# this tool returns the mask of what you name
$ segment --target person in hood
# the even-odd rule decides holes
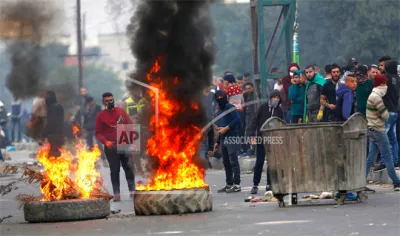
[[[109,163],[112,186],[114,194],[113,200],[116,202],[120,201],[120,168],[122,164],[130,193],[130,197],[132,198],[135,190],[135,181],[132,167],[129,163],[130,156],[126,153],[121,153],[117,152],[117,127],[121,124],[131,124],[133,123],[124,109],[115,106],[113,94],[107,92],[102,95],[103,100],[103,104],[106,108],[99,113],[96,118],[96,128],[95,135],[100,142],[105,145],[104,152]]]
[[[348,74],[346,78],[345,79],[345,86],[340,86],[336,92],[336,94],[337,98],[335,112],[335,121],[337,121],[342,122],[347,120],[351,115],[355,113],[356,109],[356,101],[355,92],[357,85],[357,79],[355,74]]]
[[[292,84],[289,88],[289,92],[288,96],[291,101],[291,103],[292,123],[296,124],[297,123],[302,119],[303,114],[304,94],[305,86],[301,83],[300,78],[302,72],[303,74],[303,70],[299,70],[297,71],[296,71],[293,77],[293,80],[294,84]]]
[[[365,118],[366,116],[366,106],[368,98],[373,88],[373,80],[369,79],[368,74],[368,67],[365,65],[359,65],[357,73],[356,71],[357,83],[356,93],[357,103],[357,112],[360,112]]]
[[[335,64],[331,64],[331,79],[326,80],[326,82],[323,86],[321,93],[320,100],[321,105],[320,108],[317,118],[318,121],[330,122],[334,120],[334,117],[336,105],[336,91],[338,87],[338,82],[340,78],[341,69],[339,65]]]
[[[283,111],[280,106],[282,101],[280,92],[278,90],[274,90],[271,94],[268,102],[260,105],[260,106],[254,115],[248,128],[247,133],[251,139],[252,144],[256,144],[256,163],[254,169],[253,183],[253,187],[251,190],[251,194],[257,194],[258,190],[258,186],[260,182],[264,163],[266,155],[263,142],[256,142],[261,136],[261,132],[260,130],[265,121],[272,117],[277,117],[283,120],[284,116]],[[271,191],[271,186],[270,179],[268,169],[267,170],[267,184],[266,191]]]
[[[366,176],[368,176],[371,168],[375,162],[379,151],[382,155],[382,159],[386,166],[388,175],[392,179],[395,191],[400,191],[400,181],[397,175],[394,167],[392,155],[388,137],[385,130],[386,128],[385,123],[389,118],[390,116],[387,108],[386,108],[382,98],[386,94],[388,89],[387,84],[388,79],[382,75],[376,75],[374,79],[374,87],[371,94],[368,98],[366,116],[367,116],[368,126],[369,148],[366,166]]]
[[[219,107],[219,109],[217,113],[217,117],[222,116],[217,122],[216,127],[219,137],[215,145],[214,150],[218,149],[220,147],[222,155],[226,178],[226,186],[219,190],[218,191],[219,193],[224,192],[230,193],[237,192],[241,192],[240,181],[240,167],[238,157],[240,145],[240,142],[233,142],[238,138],[239,134],[239,130],[241,123],[240,116],[235,106],[228,102],[227,95],[222,91],[217,91],[215,94],[215,99]]]
[[[45,124],[44,130],[41,136],[44,141],[46,138],[50,146],[49,156],[59,157],[61,154],[60,149],[64,143],[64,109],[62,105],[58,103],[55,92],[53,91],[47,91],[45,95],[45,99],[47,114],[47,118]],[[39,142],[40,143],[43,141]]]
[[[379,69],[381,73],[381,74],[385,74],[385,64],[386,62],[391,60],[391,57],[389,56],[383,56],[378,60],[379,62]]]
[[[283,96],[282,100],[283,100],[282,104],[282,108],[285,113],[285,119],[287,123],[291,123],[291,102],[289,98],[288,99],[289,88],[292,84],[292,80],[294,73],[300,69],[299,65],[296,63],[290,63],[288,67],[288,75],[283,77],[281,79],[283,87],[282,90],[282,96]]]
[[[303,118],[303,123],[312,122],[317,122],[317,118],[320,108],[320,99],[322,88],[326,82],[326,81],[320,74],[316,73],[313,66],[307,66],[305,70],[306,78],[307,76],[307,81],[305,91],[304,107]]]
[[[388,110],[389,114],[389,119],[385,123],[385,130],[388,136],[390,144],[392,148],[393,162],[397,168],[399,166],[398,149],[399,149],[396,132],[396,124],[399,117],[398,108],[399,110],[400,88],[400,78],[398,73],[400,72],[400,65],[399,61],[390,60],[385,62],[385,75],[388,79],[387,86],[387,92],[383,98],[385,106]]]

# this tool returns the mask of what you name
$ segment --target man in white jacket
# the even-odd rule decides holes
[[[381,153],[383,161],[387,169],[387,172],[390,178],[392,179],[394,187],[394,191],[400,191],[400,181],[396,174],[393,162],[390,143],[385,131],[385,122],[389,117],[389,113],[383,102],[382,97],[386,94],[387,90],[387,78],[382,75],[376,75],[374,78],[374,87],[371,94],[368,98],[366,115],[368,124],[369,149],[368,153],[366,169],[366,175],[368,176],[371,168],[374,164],[376,160],[379,151]]]

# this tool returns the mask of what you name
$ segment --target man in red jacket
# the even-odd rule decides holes
[[[130,197],[133,198],[133,194],[135,189],[135,183],[133,170],[129,164],[129,155],[122,153],[117,153],[117,124],[133,124],[129,117],[123,109],[115,106],[115,102],[112,94],[107,92],[103,94],[103,103],[107,109],[101,111],[96,118],[96,130],[95,134],[98,140],[106,146],[104,151],[109,163],[110,169],[111,179],[114,195],[114,201],[120,201],[120,165],[124,170],[130,193]]]

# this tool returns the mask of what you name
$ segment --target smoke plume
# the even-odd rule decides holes
[[[29,98],[37,95],[41,87],[44,83],[44,77],[45,70],[43,65],[41,45],[46,37],[50,34],[50,30],[56,21],[56,16],[59,16],[58,12],[50,0],[18,0],[16,1],[2,1],[0,4],[0,20],[4,26],[1,33],[9,37],[4,40],[7,44],[7,51],[11,56],[12,67],[10,72],[7,77],[6,85],[15,98]]]
[[[152,66],[157,58],[161,58],[160,63],[161,69],[159,74],[164,83],[166,92],[177,101],[183,101],[181,105],[190,107],[191,101],[197,101],[200,106],[201,91],[207,86],[211,84],[212,72],[211,67],[214,62],[214,46],[212,42],[213,32],[208,10],[210,1],[161,0],[163,1],[141,1],[137,7],[136,12],[128,26],[128,33],[131,37],[131,49],[136,59],[136,70],[130,77],[145,83],[148,83],[146,76]],[[194,124],[201,125],[204,121],[203,111],[196,118],[189,112],[185,114],[177,114],[177,121],[189,124]],[[173,83],[176,76],[180,83]]]
[[[175,101],[179,101],[179,107],[188,109],[175,113],[168,123],[173,127],[179,127],[184,130],[194,126],[201,128],[206,122],[205,112],[201,102],[203,89],[211,84],[212,74],[212,66],[214,62],[215,47],[212,41],[213,31],[208,9],[211,1],[164,0],[158,1],[146,1],[142,0],[137,7],[129,25],[127,31],[131,39],[131,49],[136,60],[136,71],[130,76],[134,79],[149,84],[146,76],[158,58],[160,69],[156,76],[161,78],[163,84],[162,89],[171,98]],[[193,102],[199,105],[200,110],[192,109]],[[132,83],[131,86],[139,86]],[[157,162],[152,168],[156,168]],[[128,85],[128,89],[133,89]]]

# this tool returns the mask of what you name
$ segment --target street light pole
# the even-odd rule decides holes
[[[82,54],[82,45],[81,26],[81,0],[77,0],[77,8],[76,6],[77,12],[77,46],[78,64],[78,80],[79,88],[82,88],[83,86],[83,73]]]

